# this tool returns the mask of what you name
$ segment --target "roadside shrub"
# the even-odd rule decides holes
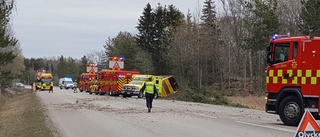
[[[207,103],[211,102],[210,101],[210,100],[206,95],[204,92],[205,91],[198,90],[188,89],[190,90],[186,90],[184,94],[185,95],[183,95],[179,98],[178,99],[180,100],[192,102]]]
[[[229,100],[219,93],[218,92],[214,92],[213,97],[213,103],[211,104],[222,105],[229,105]]]

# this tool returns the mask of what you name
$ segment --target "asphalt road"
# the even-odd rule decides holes
[[[160,99],[154,100],[154,107],[151,113],[147,113],[144,99],[139,99],[135,97],[128,98],[93,95],[83,92],[75,93],[71,90],[61,90],[55,86],[53,94],[46,91],[36,92],[47,111],[47,115],[60,136],[67,137],[158,137],[247,137],[281,137],[294,136],[297,127],[292,127],[283,125],[278,116],[265,113],[264,111],[204,104]]]

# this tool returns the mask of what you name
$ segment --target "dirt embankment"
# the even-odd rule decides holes
[[[0,100],[0,137],[16,136],[25,137],[37,136],[38,137],[48,137],[57,136],[52,134],[52,130],[49,129],[47,125],[50,125],[45,114],[43,109],[36,95],[29,90],[31,89],[8,89],[6,90],[2,90],[2,94]]]

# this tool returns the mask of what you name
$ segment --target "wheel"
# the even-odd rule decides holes
[[[127,97],[131,97],[131,95],[123,94],[122,93],[122,97],[126,98]]]
[[[289,97],[285,97],[280,103],[279,108],[279,114],[280,118],[285,125],[293,126],[297,126],[299,123],[302,117],[304,112],[304,108],[302,106],[301,102],[297,97],[293,96],[287,96]]]
[[[81,88],[78,89],[80,90],[78,91],[83,92],[83,89]]]
[[[104,92],[101,92],[101,89],[99,89],[99,93],[97,94],[102,95],[104,95]]]
[[[142,90],[141,92],[140,90],[138,97],[138,98],[142,98],[143,96]]]

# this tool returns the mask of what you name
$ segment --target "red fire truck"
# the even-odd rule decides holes
[[[90,90],[90,82],[92,78],[97,79],[97,65],[95,64],[88,64],[86,65],[87,67],[86,73],[82,73],[80,76],[79,81],[79,85],[78,85],[80,92],[85,91],[89,92]]]
[[[133,79],[132,75],[136,74],[140,74],[139,73],[138,71],[130,71],[118,70],[104,69],[99,72],[99,92],[95,93],[97,94],[104,95],[102,94],[108,93],[108,95],[120,95],[122,88],[124,84],[128,84]]]
[[[319,115],[320,75],[320,55],[316,55],[320,52],[320,37],[301,36],[293,37],[288,36],[284,37],[276,35],[270,40],[270,44],[267,49],[267,60],[268,66],[266,72],[266,88],[267,92],[266,101],[266,112],[279,115],[283,123],[287,125],[298,125],[303,115],[305,110],[309,110],[316,119],[317,119]]]
[[[85,92],[89,92],[90,90],[90,81],[93,77],[94,78],[96,79],[97,77],[97,73],[92,73],[88,72],[86,73],[82,73],[80,76],[79,84],[79,88],[80,92],[87,91]]]

